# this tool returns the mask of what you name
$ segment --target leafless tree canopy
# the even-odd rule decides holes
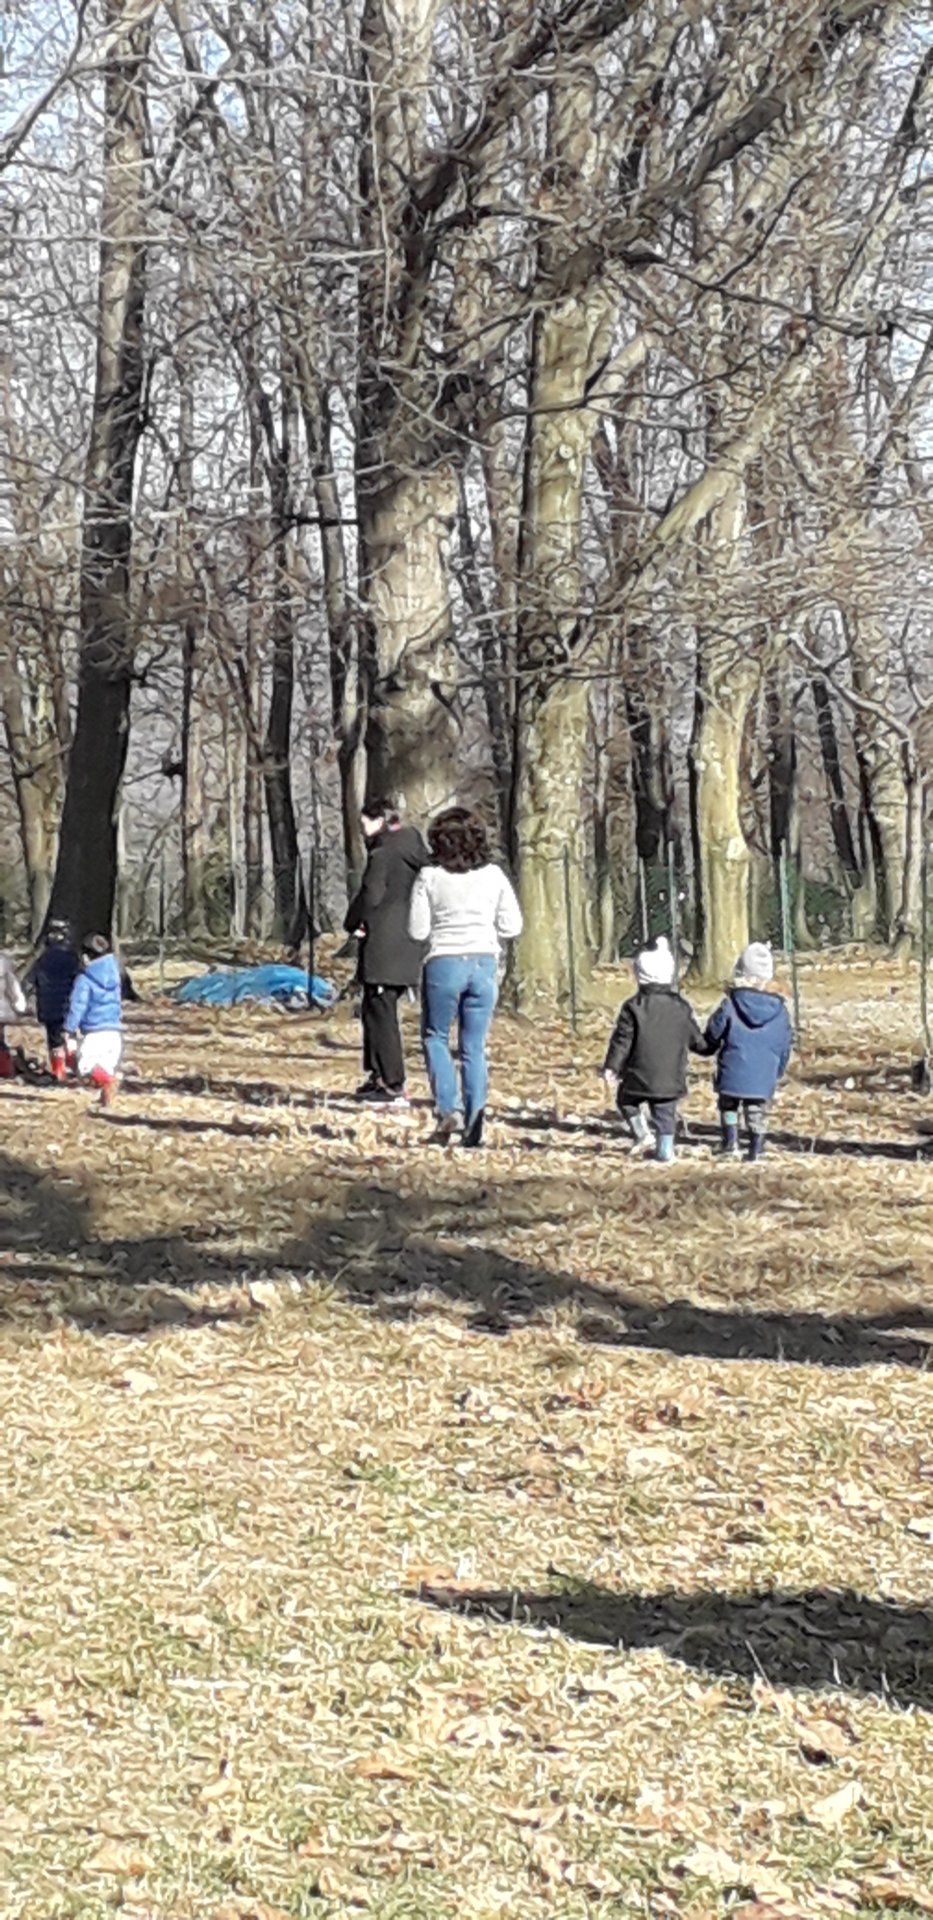
[[[8,923],[38,930],[51,902],[80,922],[151,927],[161,874],[173,923],[189,932],[294,938],[311,906],[318,925],[341,908],[364,788],[395,788],[417,818],[456,796],[483,804],[517,873],[527,920],[517,970],[524,995],[563,996],[571,967],[619,953],[643,885],[675,871],[692,903],[684,918],[700,974],[718,975],[773,909],[774,860],[786,848],[799,939],[814,937],[824,893],[858,936],[909,942],[916,934],[931,736],[933,633],[930,628],[933,38],[921,0],[83,0],[79,0],[8,0],[0,28],[0,246],[2,253],[0,576],[0,890]]]

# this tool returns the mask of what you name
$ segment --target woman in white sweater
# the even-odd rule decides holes
[[[427,835],[433,861],[416,879],[410,902],[409,929],[412,939],[429,942],[422,983],[422,1035],[427,1069],[434,1097],[440,1139],[449,1141],[462,1128],[464,1146],[481,1146],[488,1085],[486,1041],[498,995],[500,941],[517,937],[522,929],[522,913],[510,882],[500,867],[490,861],[486,828],[468,808],[453,807],[436,817]],[[450,1046],[450,1031],[455,1019],[458,1023],[462,1095]]]

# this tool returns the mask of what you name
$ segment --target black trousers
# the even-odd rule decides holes
[[[363,1030],[363,1068],[392,1092],[401,1091],[405,1083],[405,1068],[399,1018],[399,1001],[408,989],[387,985],[363,985],[361,1015]]]
[[[652,1100],[640,1104],[629,1100],[619,1102],[620,1111],[634,1133],[638,1131],[632,1124],[634,1118],[642,1113],[642,1105],[648,1105],[651,1121],[659,1136],[675,1136],[677,1128],[678,1102],[674,1100]]]

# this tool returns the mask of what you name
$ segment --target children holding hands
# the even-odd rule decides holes
[[[637,1149],[650,1145],[652,1127],[656,1138],[655,1159],[665,1164],[673,1161],[678,1104],[687,1091],[688,1053],[717,1058],[714,1083],[718,1098],[721,1133],[719,1153],[730,1158],[738,1156],[740,1112],[744,1117],[747,1139],[746,1160],[756,1162],[764,1152],[767,1123],[771,1103],[792,1051],[793,1035],[786,1003],[772,989],[773,957],[769,946],[754,942],[740,954],[728,992],[702,1031],[689,1002],[676,990],[674,957],[664,936],[649,943],[633,961],[637,993],[620,1007],[602,1069]]]

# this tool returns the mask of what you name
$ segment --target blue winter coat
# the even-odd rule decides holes
[[[708,1052],[719,1054],[714,1084],[719,1093],[739,1099],[770,1100],[787,1065],[794,1042],[786,1004],[777,994],[744,987],[732,988],[710,1018],[704,1036]]]
[[[77,955],[72,947],[64,944],[52,944],[41,953],[30,971],[29,981],[35,988],[37,1018],[40,1024],[50,1027],[63,1027],[80,965]]]
[[[76,979],[68,1010],[66,1023],[67,1031],[88,1033],[105,1030],[120,1030],[122,1021],[121,986],[119,966],[114,954],[108,953],[88,963]]]

